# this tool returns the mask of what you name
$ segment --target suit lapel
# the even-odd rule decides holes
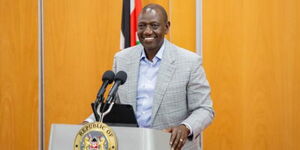
[[[133,107],[134,111],[136,111],[136,102],[137,88],[138,74],[140,58],[142,47],[143,46],[137,46],[135,50],[133,48],[132,52],[131,57],[127,57],[130,59],[127,62],[128,80],[127,78],[128,87],[127,91],[128,89],[127,95],[128,101]]]
[[[169,83],[171,80],[176,68],[175,67],[174,63],[175,61],[175,52],[176,52],[173,46],[165,39],[166,41],[166,45],[162,59],[157,79],[156,84],[155,92],[153,101],[152,114],[151,121],[153,125],[153,120],[155,119],[157,112],[160,106],[167,88]]]

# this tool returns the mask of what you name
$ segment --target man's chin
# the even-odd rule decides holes
[[[144,44],[146,45],[142,44],[145,50],[151,50],[156,49],[156,46],[150,45]]]

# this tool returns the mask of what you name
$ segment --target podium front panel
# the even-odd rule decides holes
[[[161,131],[152,129],[139,128],[127,127],[112,127],[117,137],[118,145],[118,150],[133,150],[137,149],[142,150],[166,150],[170,149],[169,143],[170,135],[169,133],[165,133]],[[53,124],[51,128],[51,132],[49,146],[49,150],[73,150],[73,146],[75,138],[82,125],[73,125],[57,124]]]

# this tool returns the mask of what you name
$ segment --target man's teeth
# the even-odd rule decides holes
[[[151,37],[147,37],[149,38],[145,38],[145,40],[153,40],[155,38]]]

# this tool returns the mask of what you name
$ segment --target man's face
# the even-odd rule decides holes
[[[140,41],[143,46],[144,46],[145,50],[159,50],[159,49],[163,43],[164,37],[164,35],[168,33],[169,27],[169,23],[166,23],[165,19],[160,11],[155,9],[147,8],[146,11],[142,12],[141,13],[138,20],[138,29],[137,34]]]

